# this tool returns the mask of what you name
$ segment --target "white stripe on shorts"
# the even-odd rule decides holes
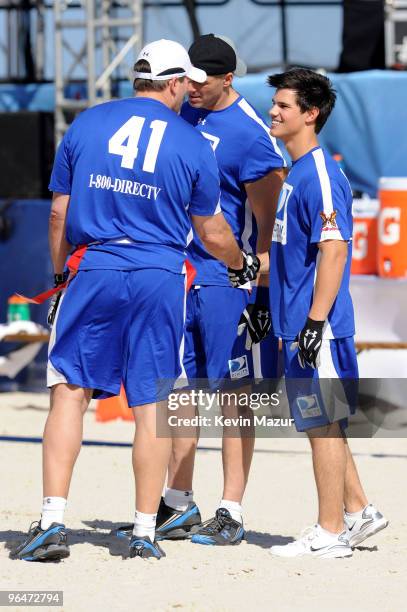
[[[49,358],[48,358],[47,367],[47,386],[49,388],[61,383],[67,383],[67,380],[63,374],[56,370]],[[59,315],[62,302],[64,298],[66,289],[62,291],[61,297],[59,301],[58,307],[52,328],[48,348],[48,356],[49,356],[52,349],[56,341],[56,326]]]
[[[184,360],[185,342],[185,331],[186,315],[187,289],[187,274],[185,274],[185,284],[184,299],[183,322],[183,332],[181,342],[179,349],[179,357],[181,369],[181,373],[174,383],[174,389],[178,389],[186,387],[188,384],[188,379],[184,365],[183,360]]]
[[[254,378],[257,379],[262,379],[263,377],[262,369],[261,364],[261,350],[260,343],[253,343],[251,349],[252,353],[253,365],[253,370]]]
[[[337,372],[332,358],[330,340],[328,339],[323,339],[320,351],[320,357],[321,361],[320,365],[317,370],[319,378],[339,378],[338,372]]]
[[[324,384],[323,380],[320,384],[320,389],[323,399],[326,412],[331,423],[350,417],[350,412],[345,393],[340,383],[331,383],[327,381]],[[340,374],[336,369],[333,361],[331,349],[331,341],[325,338],[322,342],[320,354],[321,360],[321,364],[317,371],[320,379],[340,379]]]

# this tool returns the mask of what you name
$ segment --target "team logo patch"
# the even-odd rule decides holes
[[[322,415],[322,411],[319,405],[318,398],[315,394],[310,394],[312,395],[297,397],[296,402],[297,406],[301,414],[302,418],[310,418],[320,416]]]
[[[338,211],[333,211],[331,214],[327,215],[323,212],[319,212],[322,220],[322,231],[328,231],[337,230],[338,228],[336,220],[337,212]]]
[[[293,186],[286,182],[284,182],[279,198],[278,203],[276,214],[275,224],[274,224],[272,240],[275,242],[279,242],[283,245],[287,245],[287,214],[288,202],[290,197],[293,190]]]
[[[238,379],[249,375],[249,370],[247,357],[248,356],[244,355],[228,361],[228,363],[231,379]]]

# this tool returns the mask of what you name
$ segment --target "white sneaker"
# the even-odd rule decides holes
[[[272,555],[289,558],[307,555],[322,558],[334,558],[351,557],[353,553],[346,536],[346,530],[340,534],[330,534],[323,529],[317,524],[304,530],[299,539],[286,545],[272,546],[269,551]]]
[[[375,534],[388,526],[389,522],[372,504],[368,504],[362,511],[360,518],[355,518],[350,516],[345,512],[344,518],[346,530],[346,536],[348,539],[351,547],[355,547],[369,537]]]

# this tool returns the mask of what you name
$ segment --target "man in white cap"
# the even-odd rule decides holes
[[[234,76],[243,76],[246,71],[245,63],[237,57],[231,41],[211,34],[200,37],[188,50],[193,65],[204,70],[208,76],[203,82],[190,76],[188,88],[189,100],[182,108],[181,114],[213,147],[220,173],[222,210],[238,242],[244,249],[265,251],[270,245],[278,195],[283,182],[285,162],[269,129],[254,109],[233,87]],[[250,284],[236,290],[230,286],[225,265],[212,256],[196,231],[188,249],[188,257],[198,272],[188,296],[185,345],[183,364],[189,381],[207,378],[210,389],[216,390],[235,385],[238,393],[250,393],[253,378],[272,378],[276,376],[277,344],[275,339],[267,338],[261,343],[267,349],[260,355],[259,342],[270,329],[268,286],[267,275],[260,278],[259,285],[250,293]],[[174,437],[166,493],[160,505],[160,515],[167,520],[159,527],[162,537],[174,538],[192,536],[192,542],[209,545],[224,545],[239,544],[244,536],[241,504],[247,482],[254,446],[253,432],[250,427],[241,435],[229,431],[223,438],[224,489],[214,517],[199,528],[200,514],[193,500],[192,479],[197,439]],[[246,324],[245,333],[237,337],[239,323],[241,331]],[[251,416],[249,410],[241,416]]]
[[[26,538],[11,554],[13,558],[34,561],[65,558],[69,555],[63,516],[74,465],[81,446],[83,416],[92,397],[101,398],[118,395],[122,381],[137,425],[133,453],[136,493],[135,525],[130,543],[130,556],[161,558],[164,554],[155,540],[155,520],[171,450],[171,439],[156,435],[156,412],[167,410],[167,398],[180,371],[180,349],[184,327],[185,249],[192,224],[209,252],[240,272],[242,279],[255,277],[258,259],[242,253],[219,208],[219,177],[215,158],[209,143],[177,115],[186,91],[187,77],[204,83],[207,74],[192,65],[185,49],[175,41],[161,40],[147,45],[141,52],[135,66],[136,97],[98,105],[79,115],[68,130],[57,152],[50,183],[53,199],[50,220],[50,250],[57,284],[62,282],[67,254],[80,244],[82,258],[62,297],[51,307],[50,320],[53,324],[48,361],[48,384],[51,388],[51,408],[44,431],[43,458],[44,497],[41,520],[32,525]]]

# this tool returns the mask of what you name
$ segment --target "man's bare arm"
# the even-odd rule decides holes
[[[257,253],[268,252],[270,248],[279,195],[286,175],[286,168],[279,168],[272,171],[261,179],[252,183],[245,183],[245,188],[252,211],[256,219],[258,231],[257,246]],[[268,286],[269,282],[268,273],[259,276],[258,285]]]
[[[339,291],[348,254],[348,243],[340,240],[328,240],[318,244],[320,255],[320,259],[317,271],[316,281],[312,306],[308,316],[315,321],[322,321],[326,320]]]
[[[50,252],[55,274],[62,274],[67,257],[72,249],[72,245],[66,240],[66,219],[69,203],[70,196],[58,193],[53,193],[51,209],[49,220],[49,242]]]
[[[243,256],[230,227],[221,212],[213,216],[203,216],[191,215],[191,219],[195,229],[206,249],[212,256],[224,262],[226,266],[235,269],[241,269],[243,265]]]
[[[264,275],[269,274],[270,266],[270,260],[269,251],[261,253],[257,253],[257,257],[259,258],[260,264],[259,275]]]

